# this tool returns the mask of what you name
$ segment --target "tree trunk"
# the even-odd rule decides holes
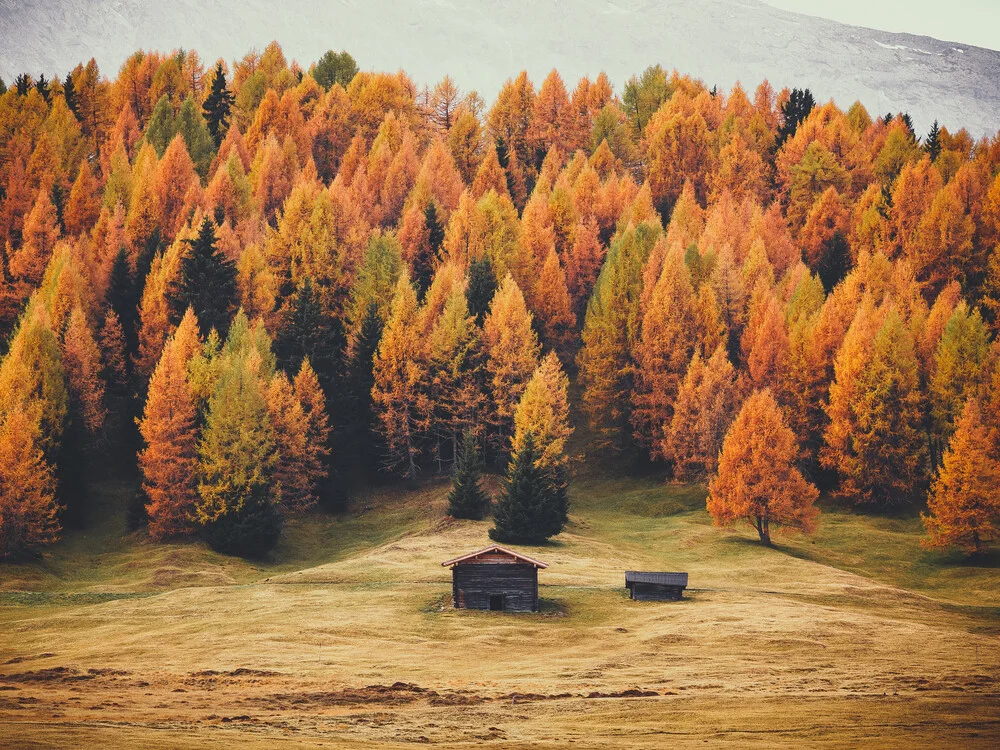
[[[767,517],[758,516],[755,522],[755,526],[758,532],[760,540],[767,546],[771,546],[771,540],[769,532],[769,523]]]

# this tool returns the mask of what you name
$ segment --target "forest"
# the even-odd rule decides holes
[[[1000,538],[1000,139],[939,126],[918,134],[906,113],[880,114],[816,101],[808,88],[776,91],[768,82],[727,92],[655,65],[627,81],[619,93],[605,74],[566,83],[554,69],[537,88],[525,71],[509,79],[490,103],[449,78],[420,87],[407,74],[363,71],[349,53],[331,51],[305,69],[273,43],[233,63],[205,64],[195,51],[137,52],[110,78],[91,60],[57,79],[21,74],[0,93],[0,558],[29,557],[87,521],[93,481],[107,475],[136,476],[128,522],[157,541],[202,537],[217,551],[254,557],[268,554],[289,516],[344,507],[351,482],[453,475],[450,515],[480,519],[492,505],[480,474],[503,474],[491,535],[499,541],[538,542],[559,532],[567,518],[573,432],[625,470],[656,471],[665,482],[708,482],[708,511],[718,525],[749,523],[764,544],[782,530],[810,533],[820,521],[817,497],[883,514],[921,511],[927,546],[980,555]]]

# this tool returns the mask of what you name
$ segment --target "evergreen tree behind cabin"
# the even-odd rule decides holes
[[[182,259],[180,281],[172,285],[169,296],[174,315],[178,321],[189,306],[193,308],[204,335],[213,329],[223,334],[227,331],[231,317],[236,306],[237,293],[235,265],[215,246],[215,229],[210,219],[204,218],[196,239],[187,241],[190,247]]]
[[[531,433],[527,433],[518,452],[511,459],[500,497],[493,511],[494,528],[489,531],[490,539],[503,543],[538,544],[559,533],[567,520],[568,498],[565,470],[561,467],[545,468],[537,464],[539,456]]]
[[[480,485],[481,476],[480,461],[474,435],[470,432],[465,432],[463,440],[462,448],[457,460],[456,466],[452,479],[453,486],[448,498],[449,500],[448,515],[457,518],[480,520],[484,517],[490,498]]]
[[[212,81],[212,88],[204,103],[203,108],[208,129],[217,147],[221,145],[222,140],[228,127],[230,111],[234,100],[233,94],[228,89],[224,71],[221,60],[217,64],[215,74]]]

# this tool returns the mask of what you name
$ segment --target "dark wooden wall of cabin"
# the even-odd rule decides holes
[[[489,609],[489,595],[503,594],[505,598],[505,609],[511,611],[538,611],[537,582],[537,569],[533,565],[504,563],[498,564],[480,564],[457,564],[453,569],[453,591],[455,599],[455,606],[473,609]]]
[[[631,593],[631,598],[635,600],[680,600],[682,597],[683,588],[679,586],[670,586],[659,584],[637,582],[632,584]]]

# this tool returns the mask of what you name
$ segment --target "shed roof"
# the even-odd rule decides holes
[[[633,583],[645,583],[686,587],[688,582],[688,573],[672,572],[656,572],[626,571],[625,575],[626,585]]]
[[[547,568],[548,564],[534,559],[527,556],[498,545],[491,545],[480,550],[442,562],[442,566],[451,566],[472,561],[476,558],[487,554],[496,553],[508,555],[516,559],[533,565],[538,568],[543,569]]]

